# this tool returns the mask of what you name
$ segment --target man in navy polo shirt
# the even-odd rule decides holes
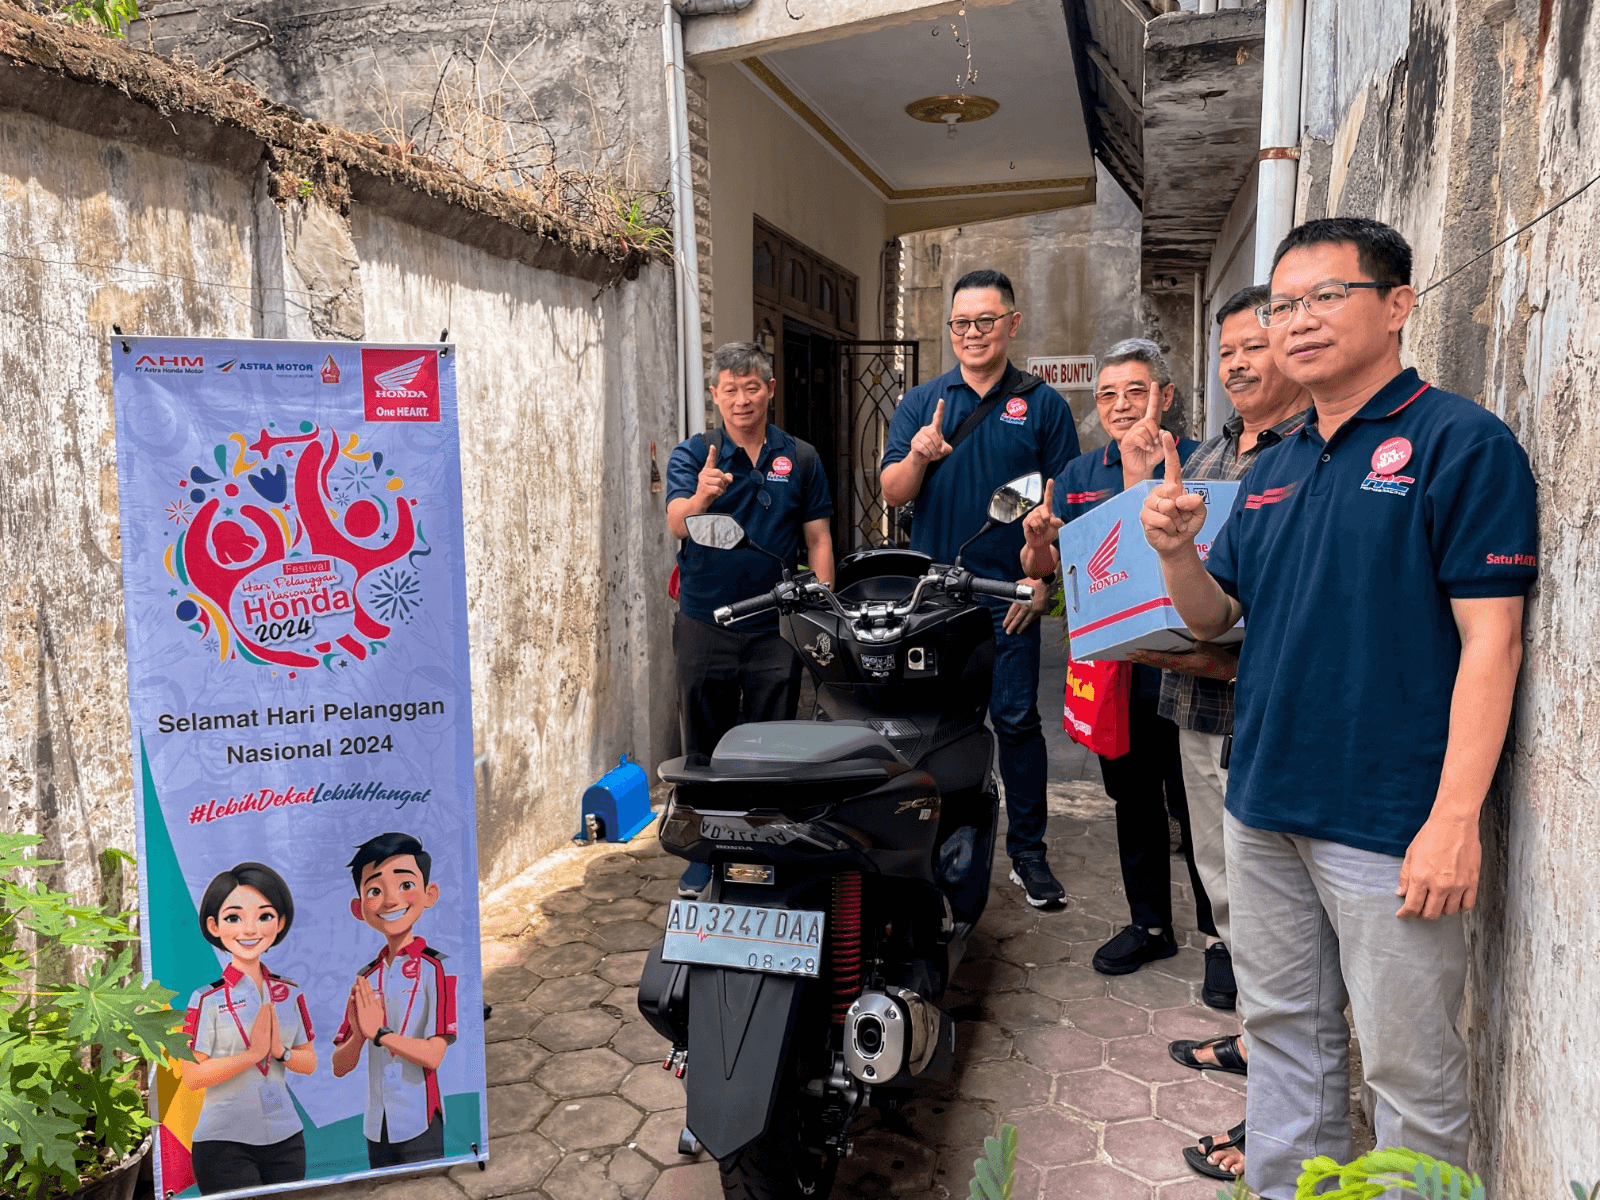
[[[1460,1164],[1467,1157],[1467,1052],[1455,1026],[1466,981],[1463,912],[1474,905],[1480,868],[1479,813],[1503,746],[1520,659],[1523,598],[1536,573],[1535,487],[1526,456],[1498,417],[1401,369],[1400,333],[1414,305],[1410,248],[1394,229],[1367,219],[1309,221],[1277,247],[1269,301],[1258,310],[1281,370],[1311,393],[1316,417],[1256,460],[1204,565],[1192,545],[1206,513],[1199,496],[1183,493],[1175,449],[1167,444],[1168,481],[1149,496],[1141,517],[1177,610],[1197,638],[1214,639],[1245,615],[1224,833],[1237,981],[1249,1047],[1247,1183],[1267,1200],[1291,1198],[1303,1158],[1349,1156],[1347,1001],[1360,1039],[1379,1148],[1403,1146]]]
[[[885,502],[894,507],[916,501],[910,547],[942,563],[952,563],[961,544],[983,527],[992,491],[1012,479],[1036,471],[1053,479],[1079,451],[1072,412],[1058,392],[1009,363],[1007,350],[1022,321],[1010,280],[997,270],[966,273],[954,286],[949,327],[957,368],[906,393],[892,419],[880,477]],[[1040,654],[1039,614],[1045,611],[1051,589],[1038,579],[1022,579],[1035,589],[1032,605],[1010,604],[978,596],[995,621],[996,661],[989,713],[999,747],[999,765],[1008,811],[1007,851],[1013,862],[1012,878],[1036,908],[1059,903],[1065,894],[1048,867],[1045,848],[1047,755],[1037,703]],[[1013,525],[995,529],[966,548],[962,563],[983,577],[1014,578],[1023,541],[1020,527]],[[990,398],[998,402],[954,450],[948,439]]]
[[[801,659],[779,634],[776,612],[746,619],[727,629],[714,624],[713,613],[719,607],[770,591],[781,578],[781,563],[755,549],[715,550],[688,541],[685,517],[708,512],[732,514],[740,523],[751,541],[793,568],[803,541],[807,565],[823,583],[832,584],[831,497],[816,451],[766,421],[776,382],[767,355],[754,343],[730,343],[716,349],[708,373],[712,396],[724,423],[721,434],[691,436],[672,450],[667,471],[667,517],[671,535],[684,540],[678,558],[681,593],[673,632],[680,691],[680,720],[684,753],[711,754],[722,735],[739,722],[793,719],[797,711],[801,677]],[[706,864],[691,864],[680,880],[680,894],[696,896],[710,879]]]
[[[1104,787],[1115,804],[1119,856],[1131,922],[1095,952],[1091,964],[1102,975],[1130,974],[1149,962],[1176,956],[1178,948],[1173,926],[1168,812],[1180,823],[1185,858],[1194,892],[1197,925],[1209,938],[1218,936],[1208,898],[1195,863],[1176,724],[1158,714],[1162,672],[1149,666],[1135,666],[1129,717],[1129,752],[1117,758],[1100,757]],[[1047,485],[1044,502],[1025,517],[1021,569],[1032,574],[1051,574],[1059,565],[1058,531],[1068,521],[1084,515],[1129,486],[1164,475],[1161,419],[1176,395],[1170,369],[1157,343],[1136,337],[1115,344],[1102,356],[1095,394],[1098,417],[1111,442],[1078,457]],[[1199,443],[1180,438],[1177,453],[1185,460]]]

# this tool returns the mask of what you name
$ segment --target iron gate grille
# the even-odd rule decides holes
[[[894,509],[884,503],[878,474],[894,409],[907,389],[919,383],[919,347],[916,341],[840,341],[839,344],[841,392],[849,424],[848,436],[840,441],[848,450],[839,472],[841,490],[849,488],[848,514],[853,535],[851,549],[902,544]]]

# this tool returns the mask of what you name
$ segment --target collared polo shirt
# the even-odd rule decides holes
[[[989,414],[947,458],[916,497],[910,547],[944,564],[952,563],[961,544],[984,527],[992,492],[1012,479],[1038,470],[1047,480],[1058,475],[1079,452],[1076,424],[1065,399],[1042,381]],[[906,459],[914,435],[931,420],[938,400],[945,401],[941,428],[948,439],[984,399],[964,381],[959,368],[908,391],[895,409],[881,466],[886,467]],[[1020,576],[1020,557],[1024,542],[1021,520],[989,532],[966,549],[962,564],[983,577],[1013,581]],[[990,394],[1009,391],[1022,374],[1010,363]]]
[[[734,477],[726,491],[706,511],[734,516],[751,540],[794,569],[804,543],[803,526],[810,521],[828,518],[834,513],[828,485],[819,457],[813,456],[811,469],[802,474],[795,438],[770,423],[756,463],[724,432],[716,466]],[[680,575],[679,612],[709,625],[717,608],[770,591],[781,580],[781,565],[755,549],[721,550],[703,547],[685,538],[678,557]],[[693,497],[709,454],[705,437],[698,433],[673,448],[667,473],[667,501]],[[746,632],[775,632],[779,625],[776,612],[740,621],[734,628]]]
[[[1178,724],[1181,729],[1216,735],[1231,733],[1233,724],[1233,685],[1223,680],[1168,671],[1163,671],[1158,714]],[[1224,423],[1223,432],[1203,442],[1184,463],[1184,479],[1236,481],[1242,478],[1262,451],[1299,429],[1314,413],[1307,408],[1259,432],[1252,448],[1240,454],[1239,446],[1245,422],[1237,414]]]
[[[1399,858],[1432,811],[1441,775],[1461,647],[1451,600],[1524,595],[1536,574],[1536,488],[1526,456],[1505,423],[1468,399],[1430,387],[1406,369],[1324,442],[1313,420],[1261,454],[1247,475],[1206,562],[1207,570],[1244,608],[1247,627],[1239,668],[1227,809],[1247,826],[1323,839]]]
[[[1058,518],[1068,522],[1084,515],[1124,490],[1123,471],[1119,444],[1113,440],[1100,450],[1090,451],[1075,458],[1053,482],[1053,512]],[[1133,674],[1135,694],[1146,699],[1159,698],[1162,672],[1156,668],[1134,663]],[[1179,438],[1176,443],[1181,464],[1186,462],[1200,444],[1193,439]],[[1152,478],[1164,479],[1164,460],[1156,465]]]
[[[456,977],[446,973],[442,954],[428,947],[422,937],[415,937],[393,959],[387,946],[359,974],[384,1001],[386,1025],[395,1033],[409,1038],[426,1039],[437,1036],[452,1044],[457,1036]],[[364,1123],[365,1138],[373,1142],[381,1142],[386,1125],[388,1142],[393,1145],[422,1135],[437,1112],[442,1114],[442,1099],[435,1071],[406,1062],[388,1050],[368,1044],[365,1048],[368,1071],[368,1099]],[[334,1040],[338,1046],[357,1034],[347,1018]]]
[[[214,1059],[250,1050],[249,1032],[264,1003],[275,1005],[283,1045],[289,1049],[312,1042],[314,1035],[304,996],[294,982],[274,976],[262,964],[264,996],[255,983],[229,962],[221,979],[193,993],[186,1008],[184,1027],[191,1049]],[[284,1064],[268,1056],[230,1079],[206,1088],[201,1112],[192,1136],[192,1141],[225,1141],[261,1146],[273,1145],[303,1131],[287,1086]]]

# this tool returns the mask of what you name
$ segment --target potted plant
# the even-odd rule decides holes
[[[139,941],[126,912],[104,912],[47,887],[37,872],[57,863],[29,855],[38,837],[0,833],[0,1193],[37,1200],[97,1192],[113,1173],[135,1171],[153,1126],[144,1090],[150,1067],[170,1056],[189,1057],[169,1004],[175,993],[141,979],[134,960]],[[107,851],[113,868],[133,859],[121,851]]]

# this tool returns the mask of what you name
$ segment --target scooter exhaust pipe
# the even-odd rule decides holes
[[[883,1084],[904,1072],[916,1077],[926,1069],[938,1046],[940,1015],[938,1008],[910,989],[896,988],[863,992],[852,1004],[845,1015],[844,1053],[847,1068],[858,1081],[870,1084]]]

